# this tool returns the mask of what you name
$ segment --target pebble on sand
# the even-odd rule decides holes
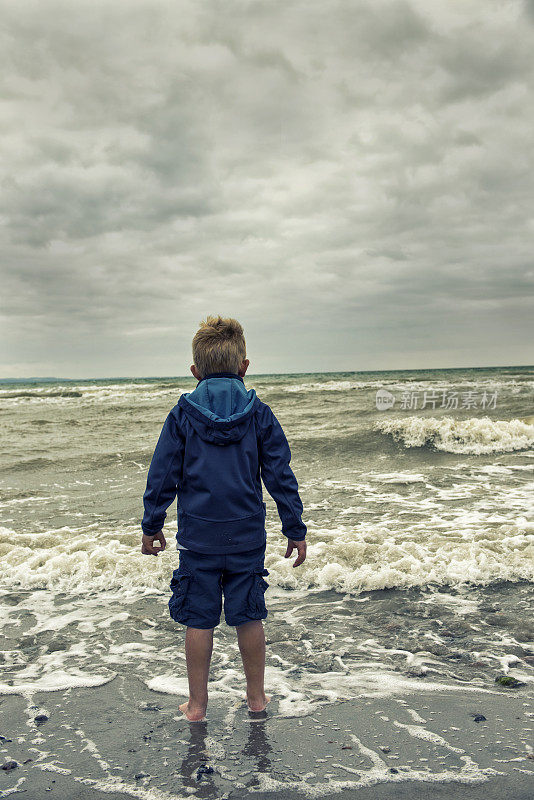
[[[200,780],[203,774],[212,774],[214,771],[213,767],[208,765],[202,765],[198,768],[196,778],[197,776],[197,780]]]
[[[526,686],[526,683],[522,682],[511,676],[507,675],[500,675],[495,678],[495,682],[505,687],[510,688],[516,688]]]

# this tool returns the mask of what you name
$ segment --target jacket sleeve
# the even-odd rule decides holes
[[[282,525],[282,532],[287,538],[295,540],[305,540],[307,529],[301,518],[303,507],[299,494],[297,480],[290,466],[291,452],[287,439],[279,422],[270,408],[266,406],[263,418],[263,426],[260,425],[260,433],[259,448],[261,477],[271,497],[275,500]]]
[[[148,472],[146,489],[143,496],[144,514],[141,524],[143,532],[148,535],[153,535],[162,530],[166,516],[166,510],[176,497],[183,460],[184,442],[178,428],[178,423],[172,411],[166,418],[155,449]]]

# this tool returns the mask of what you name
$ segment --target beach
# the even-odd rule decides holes
[[[154,800],[188,797],[242,799],[252,794],[282,800],[340,795],[347,798],[489,798],[505,796],[517,800],[531,798],[534,784],[534,701],[522,689],[482,688],[455,681],[451,685],[395,672],[380,675],[368,666],[356,698],[319,703],[311,713],[292,717],[280,714],[280,695],[269,669],[266,678],[272,698],[264,713],[250,714],[244,702],[244,685],[236,681],[231,701],[224,688],[212,689],[205,722],[189,723],[179,711],[180,685],[185,687],[183,663],[178,656],[180,636],[176,636],[176,679],[160,680],[156,666],[136,674],[133,669],[119,668],[103,684],[86,687],[74,684],[67,690],[35,691],[29,681],[23,694],[4,695],[1,699],[2,763],[13,759],[19,766],[0,773],[0,797],[21,792],[28,798],[119,798],[131,797]],[[216,634],[213,660],[218,663],[224,656],[223,643]],[[144,601],[141,609],[149,618],[155,614],[154,601]]]
[[[253,793],[276,798],[342,796],[353,798],[444,797],[526,798],[534,795],[533,724],[534,676],[533,571],[534,370],[523,366],[473,370],[422,370],[394,373],[332,373],[246,377],[245,384],[272,408],[288,436],[308,530],[308,557],[301,567],[292,570],[273,500],[264,492],[267,508],[266,691],[272,698],[264,716],[251,719],[244,703],[244,681],[235,633],[222,619],[215,632],[206,723],[189,723],[177,709],[187,696],[183,627],[169,617],[171,571],[177,566],[175,504],[169,508],[165,528],[167,548],[157,559],[140,554],[142,499],[148,467],[164,419],[181,394],[197,385],[192,378],[118,379],[0,384],[4,447],[0,456],[0,623],[3,637],[0,682],[0,762],[17,764],[0,772],[0,796],[97,798],[130,796],[151,800],[188,797],[241,798]],[[378,391],[384,391],[384,407],[377,408]]]

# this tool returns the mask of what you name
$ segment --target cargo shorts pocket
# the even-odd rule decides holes
[[[264,579],[263,575],[269,575],[269,571],[265,568],[260,567],[255,570],[253,574],[253,582],[247,600],[247,604],[248,612],[255,618],[266,618],[267,612],[265,601],[265,590],[269,587],[269,583]]]
[[[173,577],[170,583],[170,587],[173,593],[169,601],[169,610],[171,617],[177,621],[180,621],[179,616],[189,609],[189,592],[192,575],[185,571],[179,568],[173,571]]]

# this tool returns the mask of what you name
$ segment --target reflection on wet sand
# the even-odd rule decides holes
[[[226,770],[220,770],[212,760],[210,750],[209,721],[189,722],[189,739],[187,747],[187,754],[181,763],[179,773],[182,780],[181,789],[194,788],[196,797],[209,798],[220,797],[220,788],[215,779],[216,774],[224,778]],[[273,768],[272,760],[268,756],[274,750],[269,741],[266,723],[268,719],[267,711],[255,712],[249,712],[249,722],[258,724],[249,724],[248,739],[239,753],[247,759],[249,767],[246,773],[252,776],[243,784],[246,788],[259,786],[259,781],[256,773],[270,774]],[[228,756],[238,762],[238,754]],[[251,770],[249,765],[255,761],[255,767]]]

